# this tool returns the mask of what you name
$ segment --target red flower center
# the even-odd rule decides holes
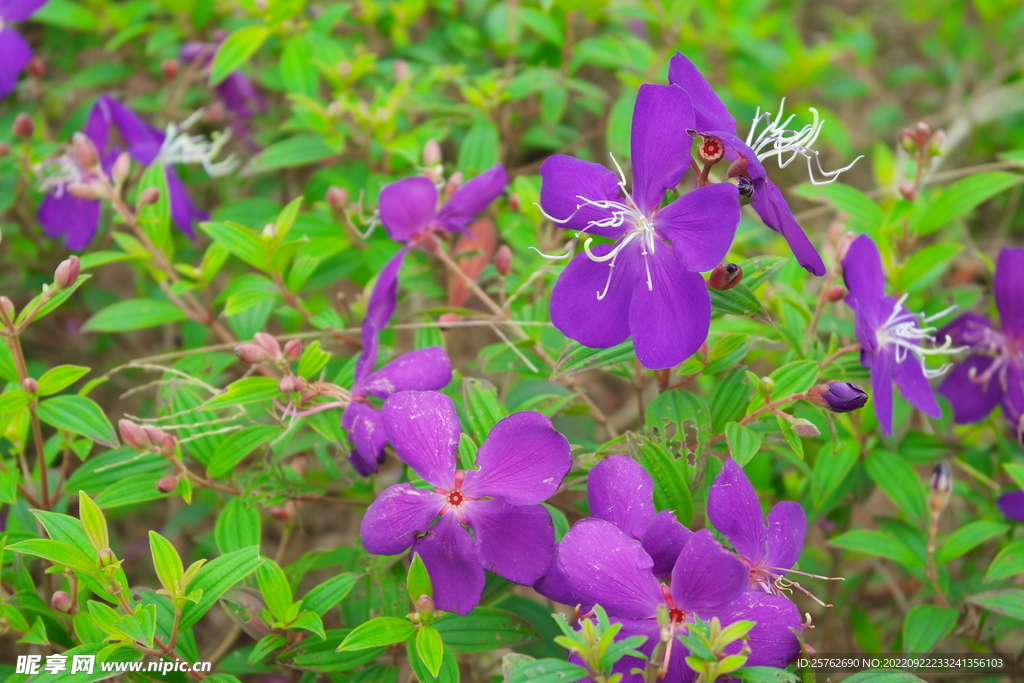
[[[681,610],[677,608],[669,609],[670,622],[677,624],[682,622],[686,614]]]
[[[453,506],[458,506],[462,504],[464,500],[463,494],[459,490],[455,490],[448,493],[447,498],[448,503]]]

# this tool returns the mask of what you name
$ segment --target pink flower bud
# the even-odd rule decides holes
[[[455,313],[444,313],[439,316],[438,321],[441,323],[440,330],[445,331],[451,329],[449,324],[457,322],[460,320],[460,316]]]
[[[176,59],[167,59],[162,62],[161,67],[162,73],[166,81],[167,80],[172,80],[178,75],[180,68],[180,62]]]
[[[99,155],[95,145],[90,138],[79,132],[75,132],[72,138],[72,153],[78,163],[85,169],[95,169],[99,164]]]
[[[292,458],[290,463],[293,470],[297,472],[300,476],[305,474],[307,466],[308,460],[307,456],[303,454],[298,454]]]
[[[30,60],[26,67],[26,69],[31,76],[38,78],[40,78],[45,75],[46,66],[44,61],[39,56],[33,56]]]
[[[427,595],[422,595],[417,598],[415,604],[416,612],[421,615],[433,615],[436,611],[435,603],[432,597]]]
[[[837,260],[841,261],[845,258],[846,254],[856,235],[852,231],[848,231],[842,235],[836,245],[836,256]]]
[[[726,176],[729,179],[740,177],[750,178],[746,159],[740,156],[736,161],[731,164],[727,171]]]
[[[176,438],[172,435],[165,433],[162,437],[159,446],[159,453],[164,457],[169,458],[174,456],[176,451]]]
[[[131,160],[128,152],[122,152],[117,158],[112,168],[112,177],[116,184],[121,184],[126,180],[130,173],[131,169]]]
[[[10,152],[10,148],[8,144],[0,141],[0,158],[7,156]]]
[[[269,353],[272,359],[278,359],[282,354],[280,345],[274,337],[269,334],[263,332],[259,332],[254,335],[254,342],[263,348],[268,353]]]
[[[899,183],[898,190],[901,196],[908,201],[913,201],[917,195],[917,189],[915,185],[912,181],[907,180]]]
[[[403,81],[411,75],[411,71],[407,62],[403,59],[399,59],[394,62],[393,71],[394,80],[397,82]]]
[[[738,264],[731,263],[722,263],[713,270],[708,280],[708,286],[716,290],[722,291],[730,289],[741,283],[742,277],[742,269]]]
[[[0,307],[7,316],[13,320],[15,316],[16,311],[15,307],[13,303],[8,297],[4,296],[0,296]]]
[[[846,288],[840,285],[832,285],[825,291],[824,296],[827,301],[832,302],[838,302],[846,296],[847,292]]]
[[[278,386],[279,391],[286,393],[301,391],[305,385],[305,380],[299,377],[291,375],[286,375],[280,379]]]
[[[63,289],[72,286],[77,280],[80,274],[81,266],[80,260],[78,256],[73,255],[60,263],[55,271],[54,278],[54,285],[60,289]]]
[[[286,359],[291,362],[298,361],[301,357],[303,349],[303,345],[301,341],[297,339],[287,341],[283,349],[283,354]]]
[[[157,480],[156,485],[157,490],[163,493],[169,493],[175,491],[178,487],[179,481],[179,477],[171,475],[167,475]]]
[[[907,152],[913,154],[917,148],[914,131],[905,127],[899,132],[898,140],[901,147]]]
[[[933,156],[937,156],[942,154],[942,148],[946,139],[946,134],[944,130],[936,130],[931,137],[929,147],[929,153]]]
[[[51,606],[56,610],[63,613],[68,613],[74,604],[72,597],[65,591],[58,590],[54,592],[51,598]]]
[[[450,198],[462,185],[464,181],[464,175],[460,172],[456,172],[450,177],[445,187],[444,192],[445,198]]]
[[[243,361],[247,363],[254,364],[260,363],[272,360],[271,355],[262,347],[256,344],[250,343],[244,343],[235,348],[235,354]]]
[[[332,186],[327,190],[325,198],[329,206],[334,213],[339,215],[342,214],[349,204],[350,199],[348,191],[343,188]]]
[[[425,166],[432,167],[442,163],[442,151],[438,141],[431,139],[425,143],[423,151],[423,162]]]
[[[114,565],[118,562],[116,556],[110,548],[104,548],[99,551],[98,556],[99,563],[101,567],[109,567]]]
[[[286,523],[291,521],[294,517],[296,512],[295,506],[293,502],[289,500],[282,505],[275,505],[267,507],[267,511],[270,516],[278,520]]]
[[[925,148],[927,145],[932,134],[932,127],[929,121],[924,118],[915,125],[914,136],[915,142],[919,148]]]
[[[21,388],[25,391],[30,394],[35,394],[39,388],[38,381],[30,377],[28,377],[21,381]]]
[[[790,425],[797,435],[804,438],[812,438],[820,436],[820,430],[812,423],[806,419],[798,418],[791,421]]]
[[[218,123],[225,119],[226,111],[222,102],[215,102],[206,108],[206,112],[204,118],[207,122],[214,123]]]
[[[503,244],[498,249],[495,254],[493,261],[496,269],[503,276],[508,276],[511,271],[512,261],[512,252],[508,245]]]
[[[25,113],[19,113],[16,117],[11,129],[13,134],[18,137],[25,139],[29,138],[34,134],[35,126],[31,118]]]
[[[147,187],[140,194],[138,202],[140,206],[144,206],[154,204],[159,201],[160,195],[160,191],[155,187]]]
[[[138,451],[147,451],[152,449],[153,445],[144,428],[137,424],[125,419],[118,421],[118,427],[121,438],[130,449]]]
[[[520,212],[522,207],[521,206],[521,201],[517,193],[510,193],[508,197],[508,205],[509,209],[515,212]]]

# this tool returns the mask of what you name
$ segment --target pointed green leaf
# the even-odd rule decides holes
[[[104,514],[94,501],[83,491],[79,491],[79,511],[82,528],[93,547],[97,552],[110,547],[107,523]]]
[[[216,86],[247,61],[259,50],[270,34],[269,28],[259,25],[242,27],[229,35],[220,46],[211,64],[209,82],[211,86]]]
[[[120,447],[114,429],[99,405],[90,399],[76,395],[64,395],[43,400],[37,407],[38,418],[53,427],[79,434],[97,443],[115,449]]]
[[[113,333],[124,332],[150,328],[183,321],[187,319],[187,314],[169,301],[158,299],[131,299],[113,304],[99,311],[85,323],[82,330]]]

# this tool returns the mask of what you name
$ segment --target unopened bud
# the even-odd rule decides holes
[[[517,212],[521,212],[521,201],[517,193],[510,193],[508,197],[508,206],[510,210]]]
[[[438,322],[442,324],[439,329],[442,331],[447,331],[451,329],[450,325],[459,321],[460,319],[459,314],[453,313],[443,313],[438,318]]]
[[[275,505],[267,507],[267,511],[270,516],[282,522],[290,522],[294,517],[296,510],[293,502],[289,500],[282,505]]]
[[[338,64],[337,69],[338,73],[346,80],[350,78],[352,71],[352,64],[346,61],[343,61]]]
[[[344,110],[340,102],[336,100],[332,100],[327,107],[326,112],[329,117],[336,118],[341,116]]]
[[[125,181],[129,175],[131,170],[131,160],[128,152],[123,152],[118,156],[113,165],[111,174],[115,183],[119,185]]]
[[[868,401],[868,394],[852,382],[832,380],[812,387],[807,393],[807,399],[832,412],[841,413],[850,412],[862,408]]]
[[[710,346],[705,339],[697,350],[697,354],[701,361],[701,362],[707,364],[710,352]]]
[[[74,603],[73,599],[67,592],[58,590],[54,592],[51,598],[51,606],[56,610],[63,613],[68,613],[72,607]]]
[[[900,130],[898,138],[900,146],[908,153],[914,153],[918,147],[916,146],[914,131],[906,127]]]
[[[899,183],[898,186],[898,191],[903,198],[909,201],[916,199],[917,193],[917,188],[914,182],[907,180]]]
[[[161,438],[159,444],[159,454],[166,458],[170,458],[174,456],[176,451],[176,439],[173,435],[164,433]]]
[[[16,117],[11,129],[13,134],[18,137],[25,139],[30,138],[33,134],[35,130],[35,125],[31,118],[26,113],[19,113]]]
[[[451,175],[445,186],[444,193],[446,198],[450,198],[462,185],[464,181],[464,177],[461,172],[457,172]]]
[[[78,163],[85,169],[92,169],[98,166],[99,162],[99,155],[95,145],[91,139],[82,133],[78,132],[73,134],[71,147],[73,155]]]
[[[109,567],[115,565],[117,562],[116,556],[110,548],[104,548],[99,551],[98,556],[99,563],[101,567]]]
[[[763,395],[770,395],[775,389],[776,385],[774,379],[770,377],[762,377],[757,387],[759,392]]]
[[[171,475],[167,475],[157,480],[156,485],[157,490],[162,493],[170,493],[176,490],[179,484],[179,477]]]
[[[442,162],[442,150],[438,142],[434,139],[430,139],[425,143],[422,156],[424,165],[428,167],[436,166]]]
[[[387,122],[391,116],[391,112],[385,107],[381,107],[377,109],[376,114],[375,114],[378,122],[383,123]]]
[[[929,121],[924,118],[915,125],[914,134],[915,142],[919,148],[924,148],[927,146],[932,134],[933,129]]]
[[[250,343],[244,343],[235,348],[235,352],[236,356],[246,363],[255,364],[272,360],[271,355],[262,347],[256,344]]]
[[[68,193],[75,197],[82,199],[97,199],[101,197],[97,187],[89,183],[73,182],[67,184],[65,188]]]
[[[721,291],[728,290],[741,283],[742,275],[742,270],[740,266],[734,263],[729,262],[727,263],[722,263],[713,270],[708,280],[708,286],[713,289]]]
[[[0,308],[6,316],[12,319],[12,321],[15,316],[16,310],[14,304],[8,297],[4,296],[0,296]]]
[[[10,148],[8,144],[0,141],[0,158],[7,156],[10,152]]]
[[[332,186],[327,190],[325,198],[331,210],[338,215],[342,214],[349,204],[349,194],[347,190],[336,186]]]
[[[276,339],[271,335],[263,332],[259,332],[254,335],[254,342],[265,350],[275,360],[282,355],[280,346]]]
[[[178,59],[172,59],[174,58],[164,60],[161,65],[161,69],[164,77],[167,80],[172,80],[178,75],[180,68],[180,63]]]
[[[298,454],[292,458],[290,464],[293,470],[297,472],[301,476],[306,472],[308,461],[306,454]]]
[[[832,285],[825,291],[824,296],[825,299],[830,302],[838,302],[846,296],[847,292],[846,288],[840,285]]]
[[[160,191],[155,187],[146,187],[140,194],[138,202],[140,206],[144,206],[154,204],[159,201],[160,195]]]
[[[129,449],[139,451],[147,451],[151,449],[153,444],[143,427],[126,419],[123,419],[118,422],[118,427],[121,438]]]
[[[697,155],[699,160],[706,165],[712,165],[718,163],[724,156],[724,146],[721,140],[712,136],[703,136],[702,141],[698,144],[697,151]]]
[[[30,394],[34,394],[38,391],[39,387],[38,382],[35,378],[28,377],[21,381],[21,388],[26,392]]]
[[[218,123],[224,120],[226,112],[224,104],[220,102],[214,102],[206,108],[204,118],[207,122],[214,123]]]
[[[856,236],[852,231],[846,231],[839,239],[836,245],[836,256],[837,260],[842,261],[845,257],[852,242]]]
[[[286,359],[291,362],[299,360],[302,354],[303,349],[303,345],[301,341],[297,339],[287,341],[283,348],[283,354]]]
[[[799,436],[805,438],[812,438],[820,436],[820,429],[811,422],[802,418],[796,418],[789,423],[795,433]]]
[[[276,229],[276,225],[273,223],[267,223],[262,231],[263,236],[271,239],[275,237],[277,233]]]
[[[940,461],[933,471],[930,483],[929,506],[935,512],[940,512],[946,507],[951,493],[953,484],[951,471],[948,465],[945,461]]]
[[[55,271],[54,278],[54,283],[57,288],[62,289],[72,286],[77,281],[80,274],[81,267],[81,263],[78,256],[73,255],[60,263]]]
[[[746,158],[740,157],[730,165],[726,174],[727,179],[730,179],[740,177],[750,178]]]
[[[934,132],[930,139],[929,152],[932,156],[937,156],[942,154],[942,148],[946,138],[946,134],[944,130],[939,130]]]
[[[507,276],[511,273],[512,259],[512,252],[508,245],[503,244],[497,250],[493,260],[495,267],[501,276]]]
[[[422,595],[417,598],[415,604],[416,612],[421,615],[433,615],[436,611],[436,606],[432,597],[427,595]]]
[[[45,75],[46,66],[44,61],[39,56],[33,56],[27,64],[26,69],[31,76],[38,78],[40,78]]]
[[[411,75],[411,71],[407,62],[403,59],[399,59],[394,62],[393,71],[394,80],[397,82],[403,81]]]
[[[286,375],[280,379],[278,386],[279,391],[283,393],[289,393],[301,391],[304,387],[306,383],[301,377],[290,375]]]

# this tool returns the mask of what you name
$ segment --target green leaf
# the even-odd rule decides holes
[[[576,342],[570,342],[557,361],[553,369],[550,379],[554,381],[571,374],[592,370],[624,362],[631,362],[636,358],[632,341],[628,340],[617,345],[602,349],[594,349],[586,347]]]
[[[312,588],[302,599],[303,608],[324,616],[328,610],[335,606],[345,598],[361,577],[361,574],[347,573],[342,573]]]
[[[581,680],[587,676],[587,671],[581,667],[566,661],[552,658],[534,659],[523,656],[506,668],[503,667],[506,683],[570,683]],[[506,657],[506,663],[511,658]]]
[[[857,232],[864,232],[876,237],[884,219],[883,211],[874,201],[858,189],[838,182],[821,185],[816,185],[805,183],[799,185],[793,189],[794,194],[809,199],[816,199],[821,198],[829,200],[836,208],[850,216],[850,228]]]
[[[299,196],[294,199],[285,206],[280,213],[275,221],[274,234],[274,241],[279,244],[284,242],[294,223],[303,202],[303,197]]]
[[[1013,589],[1002,589],[985,592],[966,597],[967,602],[975,604],[991,611],[1017,619],[1024,620],[1024,589],[1017,588]]]
[[[462,386],[470,435],[475,443],[481,444],[498,421],[509,415],[507,408],[499,401],[496,387],[486,380],[475,378],[464,378]]]
[[[432,675],[431,671],[418,654],[417,649],[409,644],[407,647],[408,661],[417,681],[421,683],[458,683],[460,679],[458,663],[455,656],[450,647],[444,647],[442,664],[437,676]]]
[[[865,530],[853,530],[830,540],[829,543],[834,546],[860,552],[869,555],[887,558],[908,566],[921,566],[922,562],[908,547],[894,537],[881,531]]]
[[[54,397],[40,402],[37,408],[39,419],[55,428],[62,429],[79,434],[99,444],[116,449],[119,445],[115,431],[99,405],[86,397],[75,395],[65,395]]]
[[[644,468],[654,481],[654,504],[660,510],[672,510],[683,525],[688,526],[692,520],[693,506],[689,488],[677,462],[665,449],[662,445],[640,435],[630,434],[628,440],[630,451],[634,457]]]
[[[903,458],[890,452],[882,450],[871,451],[865,460],[865,467],[869,476],[904,513],[917,523],[922,523],[926,517],[926,503],[924,490],[920,480],[912,465]]]
[[[76,2],[69,0],[50,0],[31,16],[32,21],[62,28],[80,31],[93,31],[99,26],[99,19],[100,15]]]
[[[198,603],[189,603],[183,607],[180,626],[184,629],[196,623],[223,595],[226,591],[253,572],[264,561],[260,558],[258,546],[235,551],[217,558],[203,566],[195,579],[190,585],[191,590],[203,590],[202,596]]]
[[[317,90],[319,74],[315,64],[313,49],[303,33],[290,37],[285,41],[279,63],[279,70],[281,81],[288,93],[300,93],[312,98],[317,96]]]
[[[248,228],[239,224],[231,222],[205,222],[200,224],[200,228],[214,240],[234,255],[250,265],[260,270],[268,270],[268,255],[266,245],[260,235]]]
[[[961,556],[990,539],[1003,534],[1009,529],[1008,525],[988,520],[980,520],[968,524],[958,529],[943,542],[936,555],[936,563],[942,565]]]
[[[224,477],[230,474],[236,465],[257,448],[275,436],[281,433],[281,427],[276,425],[261,425],[241,429],[232,433],[218,446],[207,467],[208,472],[211,477]]]
[[[478,116],[470,127],[459,148],[458,161],[458,169],[468,179],[487,170],[497,163],[499,158],[499,132],[497,126],[490,120],[482,116]]]
[[[941,192],[937,198],[930,202],[916,221],[912,220],[916,225],[916,233],[924,235],[933,232],[987,200],[1021,181],[1024,177],[1017,174],[996,171],[979,173],[961,179]]]
[[[323,137],[314,135],[299,135],[278,142],[271,145],[255,156],[246,166],[241,175],[248,176],[271,171],[302,166],[314,163],[339,154],[339,150],[329,145]]]
[[[54,294],[32,314],[32,321],[37,321],[57,308],[65,301],[92,276],[87,274],[82,274],[71,286]],[[25,322],[41,298],[51,294],[52,290],[39,294],[23,307],[15,320],[15,325],[20,325]]]
[[[246,26],[235,31],[224,40],[214,57],[210,69],[210,85],[215,86],[225,79],[234,71],[244,64],[263,44],[270,34],[270,30],[264,26]]]
[[[747,348],[746,341],[749,335],[743,334],[730,334],[720,339],[710,351],[707,364],[704,369],[704,373],[714,373],[731,367],[742,360],[747,355]]]
[[[432,676],[437,677],[440,670],[444,654],[444,645],[440,633],[434,628],[428,624],[422,624],[416,633],[415,644],[417,654],[429,670]]]
[[[724,429],[731,456],[742,468],[758,451],[761,445],[761,436],[756,432],[735,422],[729,422]]]
[[[741,283],[728,290],[723,290],[708,289],[711,299],[713,310],[720,312],[739,316],[752,318],[760,322],[770,325],[772,324],[771,316],[754,294],[745,284]]]
[[[291,587],[283,571],[274,560],[265,560],[256,570],[256,576],[259,588],[269,610],[278,621],[287,622],[288,618],[288,612],[292,605],[293,599]]]
[[[731,675],[746,683],[799,683],[800,679],[796,674],[789,673],[784,670],[766,666],[757,666],[755,667],[744,667],[732,672]]]
[[[322,370],[331,359],[331,354],[322,350],[318,341],[313,341],[304,349],[299,361],[296,373],[302,377],[310,380],[315,379],[317,374]]]
[[[259,546],[261,538],[261,520],[257,508],[246,506],[240,496],[231,497],[219,515],[215,524],[214,535],[216,545],[222,553],[229,553],[237,550],[254,546]]]
[[[7,546],[7,550],[40,557],[56,564],[65,566],[88,573],[95,573],[97,569],[96,561],[88,557],[81,551],[71,545],[48,539],[30,539]]]
[[[338,647],[338,651],[348,651],[388,645],[404,641],[413,635],[416,629],[412,623],[407,620],[393,617],[378,617],[362,624],[351,631]]]
[[[319,636],[322,640],[326,640],[326,636],[320,615],[312,611],[304,611],[288,624],[288,628],[294,630],[299,629],[311,632]]]
[[[110,547],[108,528],[104,514],[95,502],[83,491],[79,491],[79,513],[82,528],[91,545],[97,552]]]
[[[415,604],[419,597],[424,596],[433,597],[432,581],[421,557],[418,553],[413,556],[407,578],[407,588],[410,601]]]
[[[0,415],[5,413],[17,411],[26,407],[32,402],[32,396],[22,389],[13,389],[0,395]]]
[[[922,290],[939,278],[946,269],[951,260],[963,250],[963,244],[935,244],[924,248],[914,254],[907,262],[899,272],[896,284],[898,290],[906,292],[914,292]]]
[[[268,377],[248,377],[237,381],[227,386],[224,391],[205,402],[202,406],[205,409],[213,409],[265,401],[279,397],[278,380]]]
[[[168,540],[156,532],[149,530],[150,548],[154,566],[158,577],[163,587],[175,596],[184,595],[186,587],[183,583],[184,567],[176,549]]]
[[[277,633],[270,633],[259,640],[250,652],[246,660],[251,665],[262,661],[273,651],[283,647],[287,644],[287,640],[284,635]]]
[[[20,379],[14,361],[13,356],[7,343],[0,343],[0,378],[9,382],[18,383]]]
[[[132,299],[115,303],[99,311],[88,320],[83,327],[84,330],[113,333],[130,331],[155,327],[186,320],[187,314],[169,301],[157,299]]]
[[[539,636],[527,621],[517,615],[490,607],[477,607],[465,617],[448,613],[432,623],[434,627],[440,632],[446,645],[450,646],[456,653],[487,651],[519,646],[540,640]]]
[[[808,360],[802,360],[786,364],[772,372],[770,376],[775,382],[775,388],[771,395],[772,400],[777,400],[799,392],[803,392],[813,386],[819,374],[819,369],[816,361]],[[748,406],[748,415],[765,406],[764,396],[757,392]]]
[[[39,387],[37,393],[40,396],[48,396],[55,394],[69,386],[89,372],[91,368],[75,365],[61,365],[50,369],[41,376],[38,381]]]
[[[168,497],[170,493],[162,493],[156,487],[156,482],[164,474],[165,468],[157,472],[146,472],[127,477],[109,486],[97,495],[95,500],[96,504],[105,509],[144,502],[161,498]]]
[[[918,605],[910,610],[905,618],[903,626],[903,651],[907,653],[922,654],[930,652],[936,643],[948,635],[956,625],[959,613],[953,608],[944,608],[928,605]]]
[[[159,194],[156,202],[143,206],[139,210],[139,223],[154,246],[163,251],[170,259],[173,249],[173,243],[171,231],[171,214],[170,191],[167,181],[167,171],[162,161],[158,160],[149,166],[144,172],[138,183],[139,192],[151,187],[155,188]]]
[[[993,561],[986,574],[984,580],[986,582],[1007,578],[1024,572],[1024,539],[1014,542],[1002,549]]]

